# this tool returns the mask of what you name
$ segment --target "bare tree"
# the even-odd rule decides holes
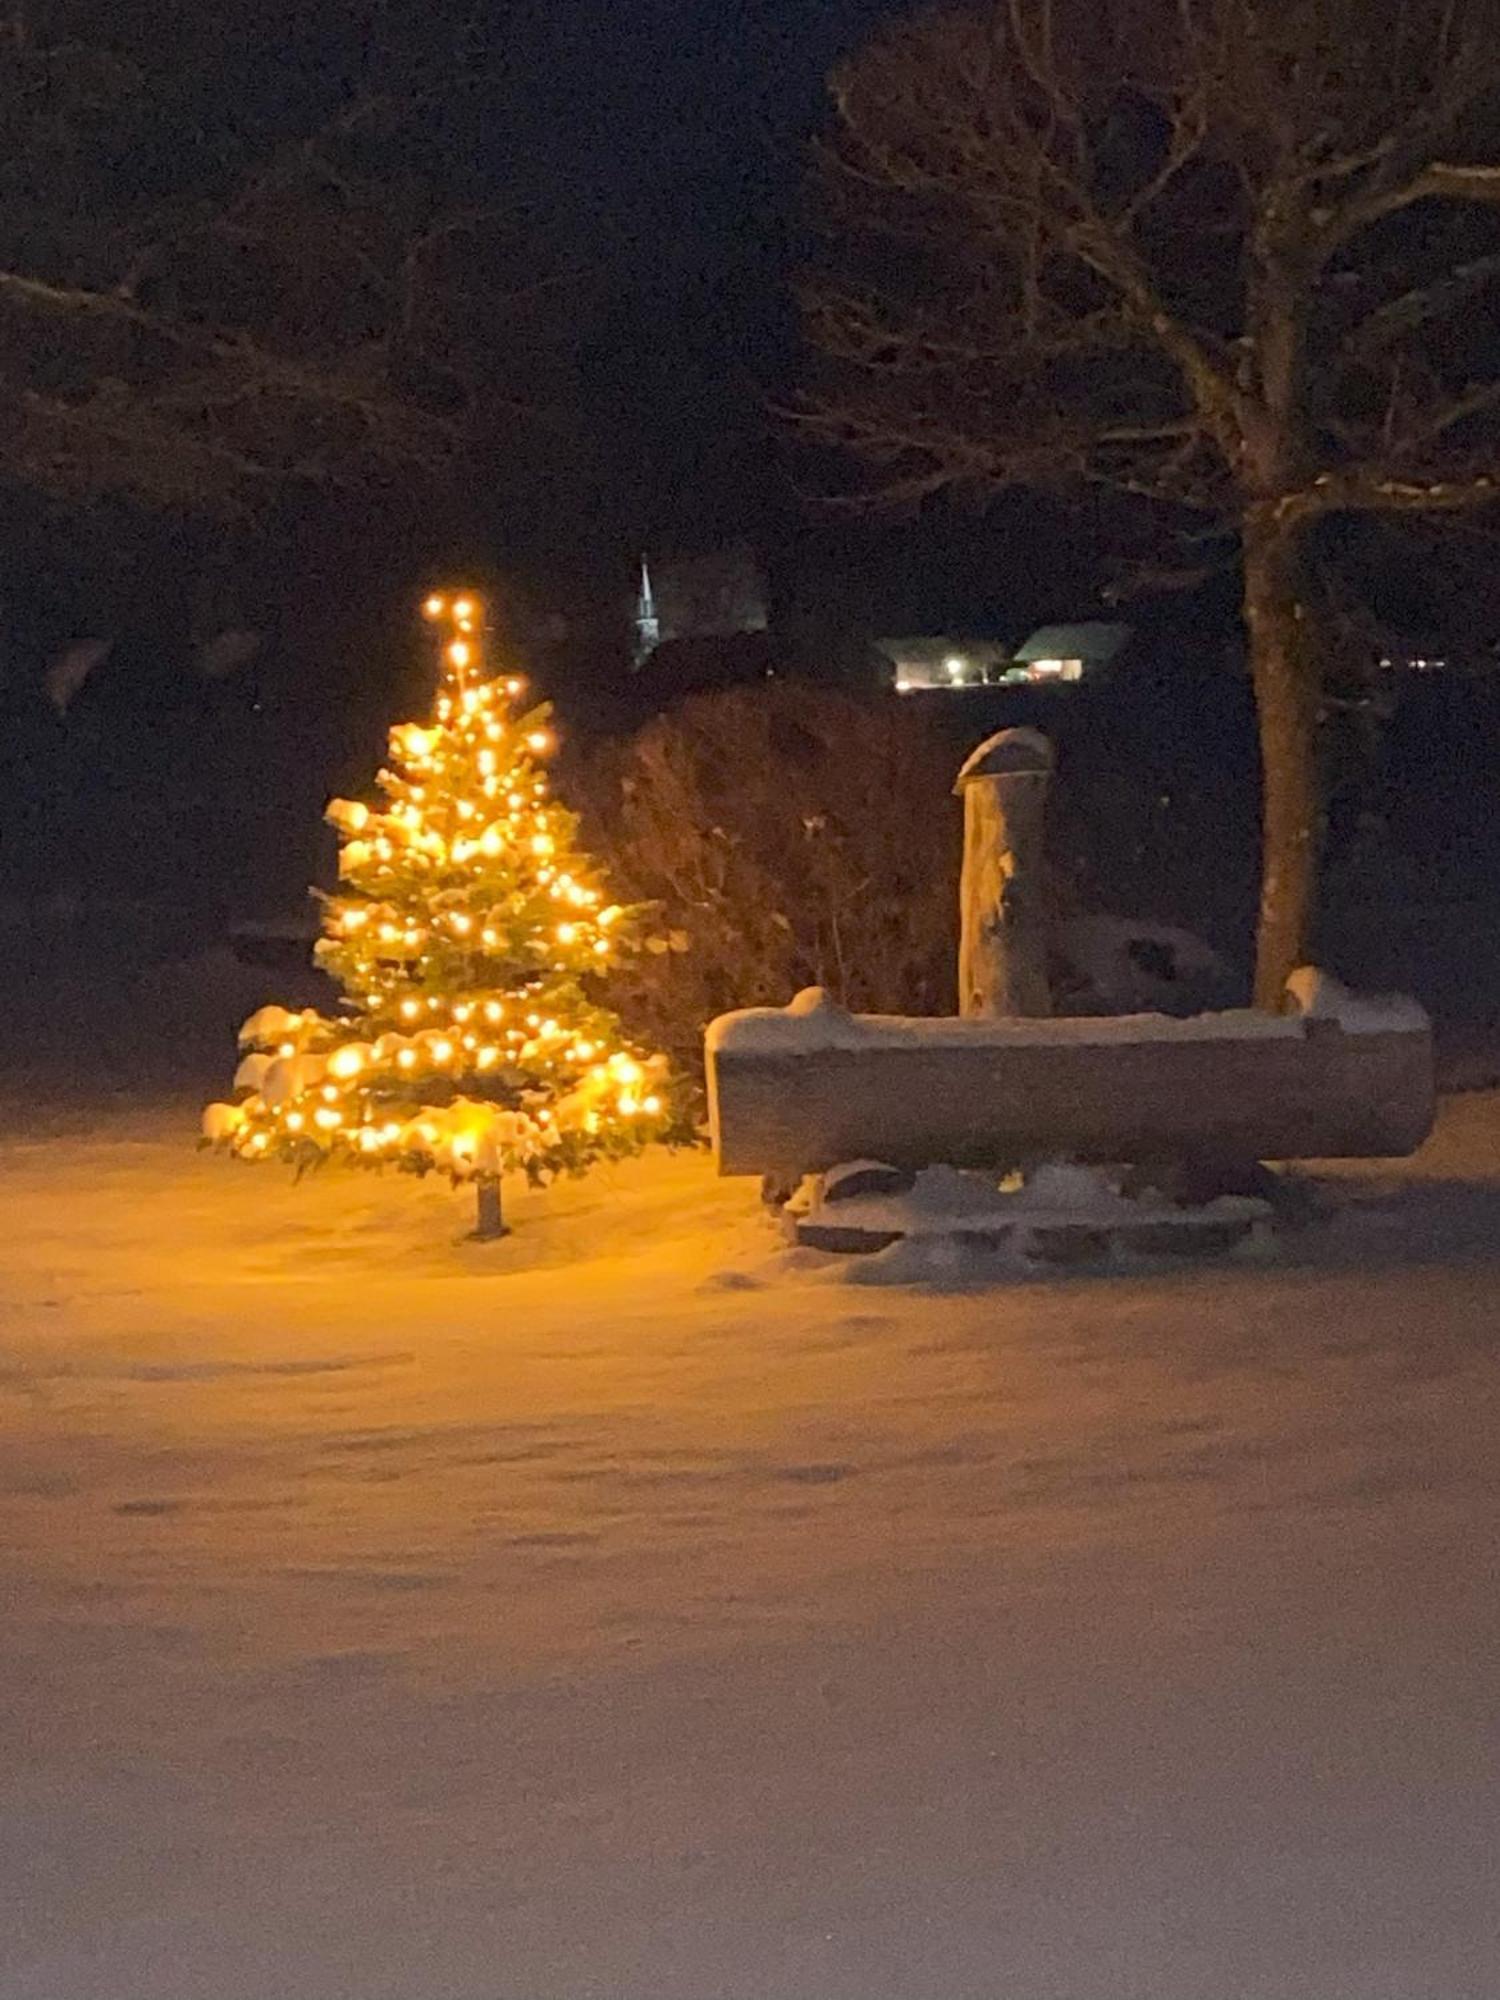
[[[275,91],[274,76],[236,77],[237,47],[215,54],[212,10],[174,14],[154,48],[127,11],[94,9],[96,34],[40,26],[19,0],[0,27],[0,480],[75,502],[116,494],[154,506],[210,513],[240,510],[290,483],[345,484],[435,468],[453,448],[480,393],[495,386],[496,325],[523,320],[540,284],[509,219],[467,200],[426,139],[441,88],[372,43],[364,61],[317,88]],[[477,282],[490,314],[485,325],[470,308]]]
[[[1257,1002],[1274,1009],[1305,946],[1314,892],[1318,806],[1315,749],[1322,663],[1313,574],[1331,522],[1350,515],[1428,517],[1488,508],[1500,494],[1500,354],[1494,338],[1500,287],[1500,17],[1492,0],[991,0],[894,23],[835,75],[836,124],[822,154],[820,178],[837,242],[831,269],[809,285],[808,328],[818,360],[802,417],[811,435],[865,461],[871,503],[911,502],[940,489],[1087,486],[1132,496],[1175,536],[1188,576],[1229,555],[1243,565],[1243,608],[1261,732],[1264,858],[1256,978]]]

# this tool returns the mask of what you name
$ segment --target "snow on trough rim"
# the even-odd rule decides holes
[[[1327,974],[1309,966],[1293,974],[1287,988],[1295,1009],[1281,1016],[1254,1009],[1234,1009],[1181,1017],[1153,1014],[990,1020],[953,1017],[912,1017],[851,1014],[836,1004],[822,987],[803,988],[785,1008],[747,1008],[721,1015],[708,1026],[705,1046],[710,1055],[757,1052],[797,1055],[835,1051],[950,1046],[1013,1046],[1027,1044],[1105,1044],[1302,1038],[1308,1021],[1332,1022],[1348,1034],[1426,1032],[1431,1024],[1420,1004],[1403,996],[1356,996]]]

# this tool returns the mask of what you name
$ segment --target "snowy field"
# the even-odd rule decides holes
[[[97,1118],[0,1141],[6,1255],[0,1297],[2,2000],[1491,2000],[1500,1989],[1497,1499],[1500,1495],[1500,1097],[1455,1098],[1418,1162],[1341,1176],[1342,1217],[1275,1263],[943,1293],[853,1286],[776,1251],[747,1182],[715,1183],[703,1158],[659,1158],[513,1204],[522,1233],[498,1249],[453,1245],[465,1208],[439,1187],[329,1176],[303,1186],[193,1153],[193,1114]]]

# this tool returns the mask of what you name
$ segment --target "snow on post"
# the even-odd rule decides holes
[[[1052,1013],[1047,970],[1046,914],[1042,878],[1043,813],[1055,758],[1050,743],[1039,731],[1024,727],[999,731],[977,747],[961,767],[953,790],[964,800],[964,844],[960,887],[959,1014],[965,1018],[1042,1017]]]

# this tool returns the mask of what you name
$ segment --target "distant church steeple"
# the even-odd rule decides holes
[[[640,586],[635,617],[635,641],[633,653],[633,665],[638,669],[661,642],[660,624],[646,558],[644,553],[641,560]]]

